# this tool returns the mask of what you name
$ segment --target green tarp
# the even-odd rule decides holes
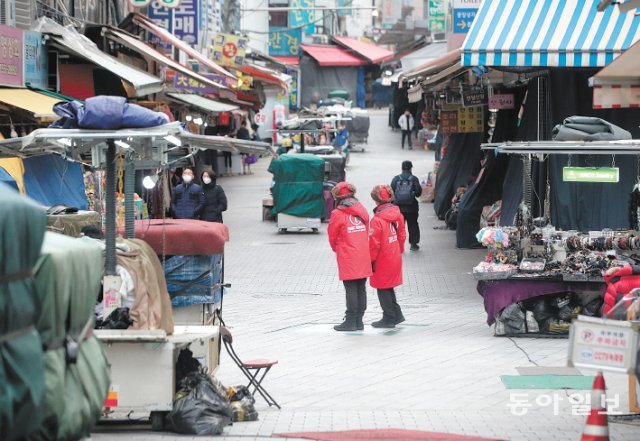
[[[43,209],[4,184],[0,185],[0,440],[7,441],[23,438],[38,428],[43,418],[44,370],[42,344],[40,336],[34,327],[39,309],[35,296],[33,278],[31,274],[39,255],[46,226],[46,216]]]
[[[93,307],[99,293],[103,263],[102,248],[97,242],[87,238],[78,239],[50,232],[45,237],[41,255],[36,267],[36,290],[41,307],[41,312],[37,324],[43,343],[47,349],[44,360],[46,365],[44,409],[45,415],[44,422],[39,431],[31,436],[31,440],[67,440],[78,439],[88,435],[99,418],[110,382],[108,364],[100,344],[94,336],[87,337],[93,328]],[[76,361],[66,361],[65,337],[70,337],[79,343],[79,351]]]
[[[326,216],[325,204],[323,196],[324,160],[317,156],[310,154],[286,154],[272,160],[268,170],[274,175],[272,191],[274,203],[273,214],[283,213],[295,216],[309,218],[321,218]]]

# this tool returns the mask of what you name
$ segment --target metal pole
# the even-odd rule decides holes
[[[300,151],[301,153],[305,153],[304,135],[304,132],[300,132]]]
[[[106,154],[106,217],[105,232],[106,248],[105,275],[116,275],[116,249],[115,245],[116,237],[116,202],[115,198],[116,188],[116,177],[115,160],[116,148],[113,140],[107,140],[108,147]]]
[[[135,238],[134,207],[135,174],[134,162],[129,158],[125,158],[126,162],[124,171],[125,177],[124,187],[125,193],[125,238],[130,239]]]

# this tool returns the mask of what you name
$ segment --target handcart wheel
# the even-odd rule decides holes
[[[312,232],[314,233],[318,233],[319,232],[318,228],[312,228]]]
[[[165,427],[165,422],[166,416],[169,412],[157,411],[153,411],[150,413],[151,431],[164,431]]]
[[[287,232],[287,229],[285,228],[280,228],[278,231],[278,233],[283,234]]]

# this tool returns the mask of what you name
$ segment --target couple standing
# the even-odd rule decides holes
[[[365,208],[355,197],[356,187],[346,182],[340,182],[331,190],[336,202],[336,209],[332,212],[328,230],[330,244],[337,257],[340,279],[344,284],[346,292],[346,316],[343,323],[333,327],[338,331],[364,330],[363,317],[367,305],[366,290],[366,280],[369,276],[371,286],[377,289],[378,298],[383,311],[382,319],[371,324],[374,328],[392,328],[405,320],[400,307],[397,302],[394,288],[402,284],[402,256],[406,234],[404,218],[398,207],[393,204],[395,194],[389,185],[376,185],[370,195],[377,205],[374,211],[374,216],[369,223],[369,216]]]

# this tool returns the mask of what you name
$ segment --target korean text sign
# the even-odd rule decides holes
[[[23,31],[19,29],[7,26],[0,25],[0,85],[11,86],[23,86]]]

